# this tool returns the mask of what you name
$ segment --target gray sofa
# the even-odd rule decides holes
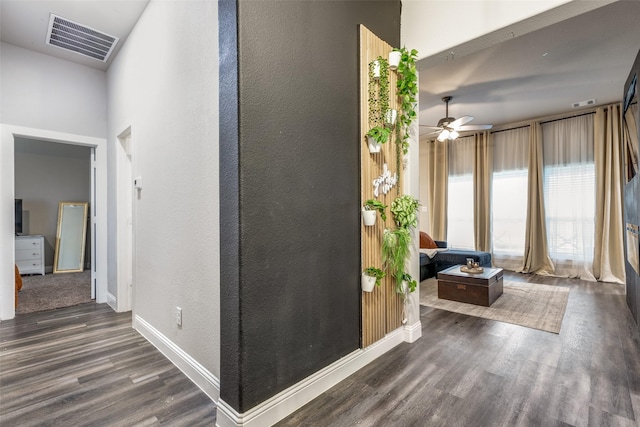
[[[491,267],[491,254],[486,252],[451,249],[439,252],[431,259],[427,254],[420,253],[420,281],[424,280],[431,277],[435,277],[438,272],[455,265],[465,265],[467,258],[471,258],[482,267]],[[446,248],[448,242],[440,241],[434,241],[439,248]]]

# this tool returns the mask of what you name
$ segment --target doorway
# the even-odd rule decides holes
[[[79,219],[87,231],[73,241],[85,248],[82,253],[79,247],[77,255],[85,262],[75,262],[73,269],[57,267],[58,271],[71,270],[60,274],[53,274],[56,270],[58,234],[61,214],[59,207],[61,202],[84,203],[93,208],[92,189],[94,147],[14,137],[14,181],[15,197],[22,201],[22,226],[16,239],[16,263],[21,274],[23,285],[17,299],[16,314],[66,307],[92,301],[95,297],[94,265],[92,261],[94,234],[90,223],[91,217],[88,210]],[[38,274],[33,274],[37,263],[40,267]],[[71,240],[64,239],[62,243],[69,244]]]
[[[0,130],[0,200],[2,204],[0,210],[0,223],[5,224],[0,230],[0,320],[6,320],[15,317],[14,297],[15,289],[14,271],[15,257],[15,238],[13,230],[10,225],[13,220],[15,192],[14,171],[14,160],[15,138],[33,139],[57,143],[86,146],[93,149],[91,199],[95,208],[91,212],[90,223],[93,233],[92,258],[92,280],[95,287],[95,301],[103,304],[107,299],[107,252],[108,245],[107,222],[108,211],[107,204],[107,164],[106,157],[107,139],[11,125],[1,125]]]
[[[117,150],[117,177],[118,210],[117,214],[118,264],[118,296],[115,307],[117,311],[128,311],[132,309],[133,303],[133,289],[135,281],[135,241],[134,237],[135,223],[135,198],[133,185],[134,177],[134,142],[130,125],[117,136],[119,143]]]

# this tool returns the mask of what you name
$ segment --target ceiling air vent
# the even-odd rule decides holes
[[[574,102],[572,105],[573,108],[577,108],[586,106],[591,105],[595,105],[597,100],[595,98],[593,99],[578,102]]]
[[[46,43],[50,45],[78,53],[85,56],[106,62],[110,55],[112,53],[119,38],[109,35],[61,17],[51,14],[50,19]]]

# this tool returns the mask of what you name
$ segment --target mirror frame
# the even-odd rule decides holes
[[[623,174],[624,178],[623,183],[628,183],[640,172],[639,168],[640,158],[640,145],[638,131],[640,113],[638,110],[638,75],[635,73],[624,96],[622,118],[622,124]]]
[[[54,258],[53,273],[76,272],[80,272],[84,271],[84,264],[86,240],[88,209],[88,202],[59,202],[55,252]],[[80,250],[78,258],[77,268],[61,269],[59,265],[61,240],[63,240],[64,235],[69,233],[68,224],[65,228],[64,219],[64,212],[66,206],[71,207],[76,207],[78,206],[83,208],[83,220],[81,226],[81,235]],[[76,233],[79,231],[76,227]]]

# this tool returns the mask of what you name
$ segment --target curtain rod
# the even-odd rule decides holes
[[[616,105],[620,105],[620,102],[614,102],[614,103],[599,105],[601,106],[594,107],[590,110],[579,113],[575,113],[571,114],[566,113],[563,115],[562,113],[554,116],[547,116],[547,118],[529,120],[526,124],[517,124],[525,121],[516,122],[513,127],[502,128],[501,125],[498,130],[493,130],[489,131],[488,130],[489,134],[493,134],[511,130],[513,130],[530,127],[530,123],[533,121],[538,121],[542,124],[550,123],[553,122],[597,113],[596,112],[596,108],[605,107]],[[430,142],[435,141],[435,139],[429,139],[426,141]],[[502,126],[508,126],[507,124]]]
[[[585,112],[564,115],[558,116],[550,116],[547,118],[529,120],[527,124],[517,125],[513,127],[510,127],[489,132],[492,134],[498,133],[504,131],[513,130],[530,127],[530,123],[533,121],[539,121],[540,124],[545,124],[557,121],[569,119],[571,118],[595,114],[596,110],[592,108],[592,110]],[[600,106],[602,107],[619,104],[617,103],[613,103]]]
[[[540,124],[544,124],[562,120],[564,120],[577,117],[585,116],[595,114],[595,109],[594,111],[586,112],[572,115],[560,118],[545,120],[547,121],[540,121]]]
[[[508,131],[515,130],[523,128],[529,128],[530,126],[528,123],[527,125],[523,125],[514,127],[512,128],[502,129],[494,131],[489,132],[492,134]]]

